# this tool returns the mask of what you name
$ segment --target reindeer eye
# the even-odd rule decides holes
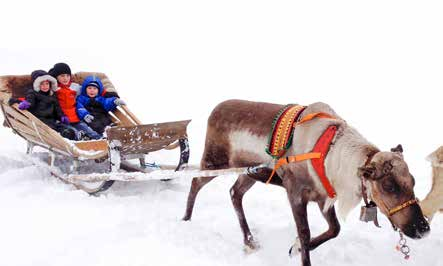
[[[398,191],[399,189],[398,185],[393,181],[391,180],[386,180],[382,182],[382,186],[383,190],[389,193],[393,193]]]

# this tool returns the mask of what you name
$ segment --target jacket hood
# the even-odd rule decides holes
[[[31,73],[32,83],[33,81],[33,87],[34,91],[39,92],[40,90],[40,86],[41,82],[46,81],[46,80],[50,82],[50,91],[55,92],[57,89],[57,80],[46,72],[47,71],[41,70],[36,70]]]
[[[103,95],[102,94],[104,89],[100,78],[96,76],[87,76],[82,84],[81,93],[81,95],[86,96],[87,96],[86,89],[89,85],[91,85],[97,87],[98,84],[98,87],[99,91],[97,96]]]

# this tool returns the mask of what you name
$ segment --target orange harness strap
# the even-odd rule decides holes
[[[294,123],[294,127],[298,125],[309,121],[314,119],[315,118],[326,118],[335,119],[335,117],[334,117],[329,114],[321,112],[316,112],[318,113],[313,113],[309,114],[304,117],[299,121],[296,123]]]
[[[277,170],[282,166],[290,163],[302,161],[321,157],[321,153],[307,153],[303,154],[291,156],[290,156],[282,158],[277,161],[271,174],[266,183],[267,184],[269,184]]]
[[[324,161],[329,150],[329,146],[333,139],[337,130],[337,126],[331,126],[327,128],[327,129],[318,140],[312,152],[298,155],[290,156],[283,158],[279,159],[276,163],[272,172],[266,183],[269,184],[276,172],[280,167],[289,163],[297,162],[307,160],[311,160],[314,169],[319,177],[321,182],[327,193],[330,198],[334,198],[337,194],[326,176]],[[306,115],[303,119],[296,123],[294,123],[294,127],[297,125],[307,122],[316,118],[334,118],[334,117],[326,113],[319,112]]]

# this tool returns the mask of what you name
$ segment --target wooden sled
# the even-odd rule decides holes
[[[189,157],[189,148],[187,136],[187,126],[191,120],[143,125],[137,117],[125,106],[119,107],[111,114],[113,121],[117,126],[111,127],[106,130],[107,139],[86,141],[71,141],[65,138],[42,122],[26,110],[19,110],[16,105],[10,106],[7,101],[12,97],[16,98],[24,97],[27,90],[32,87],[30,75],[22,75],[18,76],[0,76],[0,104],[5,120],[3,125],[12,129],[14,133],[26,140],[28,144],[27,153],[31,154],[34,146],[39,146],[47,150],[50,154],[49,163],[53,168],[56,155],[72,158],[72,167],[70,173],[62,173],[56,170],[51,171],[53,175],[91,194],[97,193],[105,190],[112,186],[115,180],[109,180],[93,182],[76,182],[75,175],[81,172],[80,161],[108,162],[107,174],[123,170],[127,172],[147,172],[152,171],[145,167],[145,157],[148,153],[163,150],[180,149],[180,156],[178,165],[174,167],[175,172],[181,170],[187,165]],[[88,75],[96,75],[101,78],[104,86],[108,92],[116,91],[113,85],[105,74],[92,72],[79,72],[72,76],[72,81],[81,84]],[[131,164],[128,160],[139,159],[139,165]],[[159,165],[160,169],[171,169],[171,167]]]

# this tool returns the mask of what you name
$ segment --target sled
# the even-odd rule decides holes
[[[109,178],[93,179],[82,181],[89,173],[81,173],[85,168],[81,164],[85,162],[106,166],[101,170],[104,175],[133,172],[147,173],[157,170],[165,170],[180,171],[186,167],[189,157],[189,148],[187,134],[187,126],[191,120],[177,121],[152,124],[144,124],[125,106],[119,107],[111,113],[112,120],[116,126],[108,127],[105,133],[106,139],[85,141],[72,141],[64,138],[58,133],[27,111],[18,109],[17,103],[11,106],[7,103],[11,97],[17,98],[24,97],[27,90],[32,87],[31,75],[11,75],[0,77],[0,105],[5,120],[3,125],[12,129],[13,132],[27,141],[27,153],[31,154],[35,146],[43,147],[49,154],[49,164],[53,175],[65,182],[72,184],[88,193],[93,194],[104,191],[111,187],[115,181]],[[175,166],[157,165],[153,168],[146,165],[145,156],[150,153],[162,150],[171,150],[179,148],[179,163]],[[81,84],[88,75],[95,75],[101,78],[104,86],[108,92],[116,92],[115,88],[105,74],[93,72],[80,72],[72,75],[72,81]],[[72,161],[71,167],[63,171],[53,166],[58,156]],[[137,164],[130,162],[137,159]],[[164,180],[171,179],[165,175]],[[96,169],[92,172],[97,175]]]

